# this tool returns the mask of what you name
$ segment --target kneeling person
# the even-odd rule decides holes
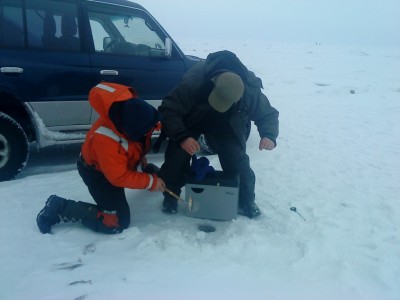
[[[55,195],[49,197],[44,208],[40,211],[37,217],[37,224],[42,233],[49,233],[52,226],[62,221],[67,222],[80,222],[93,230],[105,233],[120,233],[130,225],[130,210],[125,195],[124,188],[137,189],[146,189],[152,191],[164,191],[165,185],[164,181],[156,175],[158,168],[152,164],[148,164],[145,156],[151,147],[151,137],[154,130],[159,128],[160,115],[156,109],[146,102],[138,98],[136,93],[132,88],[116,84],[103,82],[92,89],[89,95],[89,102],[100,116],[88,133],[77,162],[78,171],[97,205],[65,199]],[[142,172],[137,169],[142,168]]]

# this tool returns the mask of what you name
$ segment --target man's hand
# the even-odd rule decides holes
[[[265,137],[263,138],[261,138],[259,146],[260,151],[261,150],[272,150],[276,147],[275,146],[274,142],[269,139]]]
[[[159,191],[164,192],[165,190],[166,185],[164,181],[159,177],[158,176],[156,186],[150,191],[156,192],[154,191]]]
[[[185,139],[180,145],[182,149],[186,151],[189,155],[193,155],[194,154],[198,151],[200,150],[200,146],[198,142],[194,139],[192,137],[188,137],[190,138]]]

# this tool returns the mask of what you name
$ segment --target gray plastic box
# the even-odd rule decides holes
[[[213,173],[208,174],[200,181],[193,177],[187,177],[185,187],[185,199],[186,203],[191,203],[191,206],[187,206],[186,211],[187,216],[195,218],[200,218],[216,220],[231,220],[237,218],[239,190],[239,179],[237,175],[226,174],[220,170]]]

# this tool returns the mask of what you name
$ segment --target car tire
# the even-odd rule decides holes
[[[22,128],[14,119],[7,115],[0,112],[0,182],[14,178],[26,165],[29,157],[29,145],[27,136]]]

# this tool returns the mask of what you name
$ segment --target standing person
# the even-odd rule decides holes
[[[260,150],[271,150],[275,148],[279,129],[278,111],[271,106],[266,96],[261,92],[262,84],[261,79],[257,77],[243,65],[233,52],[221,51],[209,55],[205,61],[200,62],[187,72],[179,83],[163,101],[159,109],[163,116],[163,128],[170,139],[165,154],[165,161],[161,168],[159,175],[173,192],[180,194],[184,181],[185,174],[190,172],[190,157],[200,149],[197,139],[203,133],[213,145],[213,150],[217,152],[223,171],[234,174],[239,174],[240,181],[239,194],[239,213],[250,218],[258,217],[261,213],[255,202],[255,175],[250,166],[249,158],[246,152],[246,141],[250,133],[251,121],[255,123],[261,138],[259,146]],[[177,212],[177,200],[164,192],[163,209],[165,213],[173,214]]]
[[[105,233],[120,233],[130,225],[130,212],[123,188],[140,189],[147,189],[151,191],[164,191],[165,185],[164,181],[156,175],[158,168],[152,164],[148,164],[145,155],[150,150],[151,136],[154,130],[159,127],[160,115],[156,109],[143,100],[137,98],[137,94],[131,87],[104,82],[91,89],[89,96],[89,102],[100,116],[88,133],[77,162],[78,171],[97,205],[65,199],[55,195],[49,197],[44,208],[40,211],[37,217],[37,223],[41,233],[49,233],[52,226],[62,221],[67,222],[80,222],[93,230]],[[140,166],[143,172],[137,171]]]

